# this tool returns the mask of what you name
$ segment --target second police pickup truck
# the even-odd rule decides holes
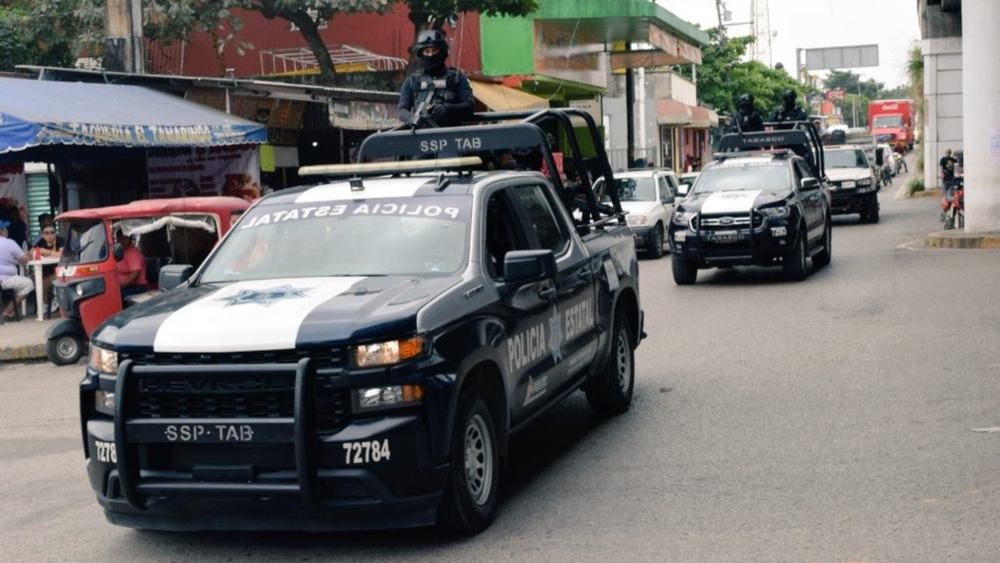
[[[580,388],[597,412],[620,413],[629,409],[634,387],[634,349],[644,334],[634,242],[615,194],[611,215],[589,195],[586,223],[573,220],[560,181],[532,171],[476,171],[483,159],[514,148],[557,169],[540,124],[570,126],[569,111],[493,116],[482,119],[521,118],[520,123],[374,134],[361,146],[361,161],[403,157],[411,160],[313,168],[330,181],[276,193],[253,205],[197,271],[174,265],[161,270],[161,287],[176,287],[109,320],[93,334],[89,364],[80,388],[82,428],[90,483],[110,522],[130,527],[171,530],[236,529],[345,530],[437,525],[464,532],[479,532],[491,523],[510,436],[557,402]],[[598,141],[597,172],[615,184]],[[594,138],[598,132],[589,116],[581,114]],[[569,126],[573,154],[582,154]],[[577,156],[577,170],[588,170]]]

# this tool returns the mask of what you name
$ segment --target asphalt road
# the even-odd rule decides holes
[[[868,226],[849,216],[835,220],[833,262],[798,284],[783,282],[780,269],[745,268],[701,272],[697,286],[677,287],[671,279],[669,258],[641,261],[642,293],[648,336],[637,351],[637,391],[632,410],[608,421],[592,416],[581,393],[569,398],[515,440],[496,523],[479,537],[453,538],[427,530],[355,534],[173,534],[132,531],[107,524],[87,485],[77,413],[76,389],[82,366],[6,365],[0,367],[3,407],[0,411],[0,562],[243,562],[379,561],[674,562],[995,563],[1000,560],[1000,382],[1000,251],[922,249],[922,236],[939,228],[934,199],[892,200],[897,185],[882,192],[882,223]]]

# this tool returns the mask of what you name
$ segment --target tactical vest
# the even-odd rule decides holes
[[[422,73],[417,74],[412,77],[415,82],[415,90],[414,107],[420,107],[425,101],[429,105],[435,103],[454,103],[457,98],[457,93],[460,83],[460,71],[454,68],[448,68],[444,76],[435,78]]]

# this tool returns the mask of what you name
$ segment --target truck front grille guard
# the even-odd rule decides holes
[[[752,208],[746,217],[734,217],[734,222],[731,226],[741,231],[741,227],[746,227],[748,231],[748,246],[751,256],[755,247],[755,232],[762,229],[767,225],[766,219],[754,210]],[[712,231],[703,229],[708,221],[708,226],[715,227],[723,226],[718,223],[719,218],[715,217],[710,217],[698,216],[696,232],[698,236],[696,240],[697,244],[697,251],[700,259],[704,258],[705,254],[704,246],[705,244],[705,234]],[[759,216],[761,220],[759,226],[755,224],[754,220],[755,216]]]
[[[196,366],[202,377],[230,377],[238,373],[263,372],[275,375],[295,375],[293,438],[297,484],[272,484],[244,483],[227,485],[228,490],[264,496],[275,495],[299,495],[307,506],[318,511],[317,464],[312,443],[315,439],[313,428],[313,412],[308,403],[315,375],[311,359],[303,358],[295,364],[261,364],[250,366],[203,365]],[[128,407],[137,392],[136,385],[137,376],[148,377],[168,377],[177,375],[177,367],[140,365],[128,358],[119,367],[115,391],[117,399],[115,407],[114,428],[119,484],[123,496],[130,506],[138,510],[146,510],[147,493],[178,492],[192,492],[212,489],[216,485],[190,482],[165,484],[161,483],[144,485],[141,480],[138,456],[138,446],[130,447],[127,434],[130,413]]]

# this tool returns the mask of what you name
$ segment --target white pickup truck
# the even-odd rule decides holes
[[[662,258],[666,230],[673,213],[675,199],[678,195],[678,179],[673,171],[662,169],[645,169],[620,172],[615,174],[615,178],[622,207],[628,213],[627,221],[636,240],[636,247],[647,251],[652,258]],[[600,196],[605,193],[603,177],[595,182],[594,191]]]

